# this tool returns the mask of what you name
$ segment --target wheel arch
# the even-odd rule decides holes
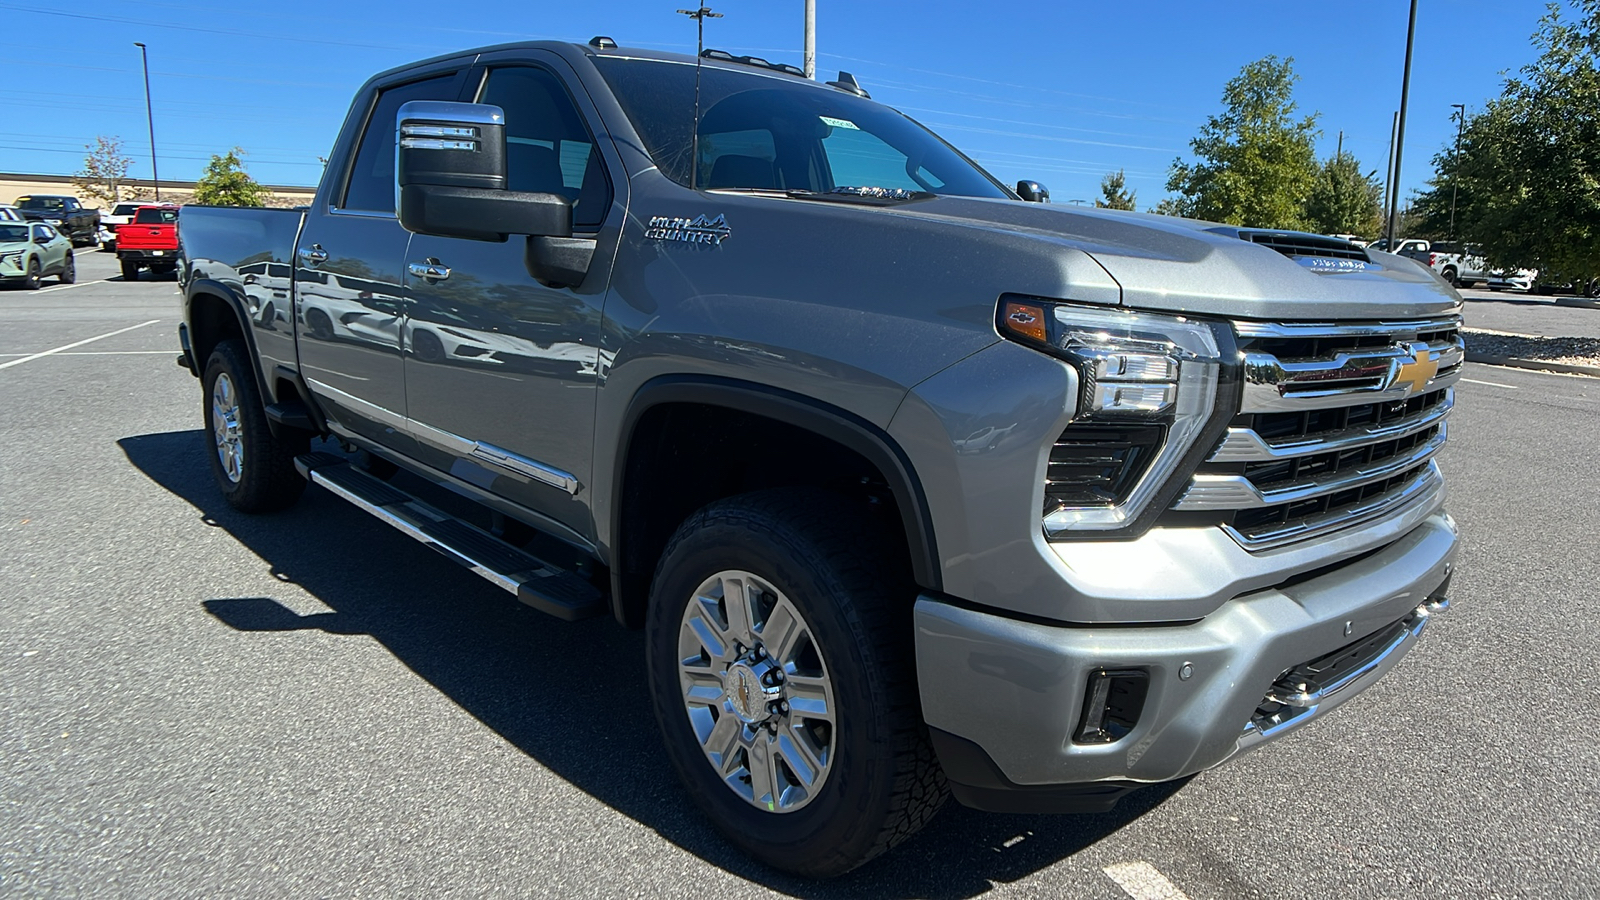
[[[650,523],[637,516],[637,500],[648,489],[639,482],[649,471],[641,471],[641,454],[648,453],[650,419],[668,407],[725,410],[730,414],[763,420],[776,429],[802,434],[856,455],[875,471],[892,496],[905,544],[910,574],[921,588],[938,591],[942,582],[931,513],[921,482],[908,456],[883,429],[849,411],[806,396],[767,385],[717,376],[670,375],[654,378],[636,391],[624,415],[613,470],[609,549],[613,612],[619,622],[630,627],[641,625],[655,564],[675,528],[687,515],[675,519],[664,535],[651,532]],[[729,494],[709,491],[703,500],[708,503]]]
[[[210,279],[196,279],[189,284],[185,292],[185,336],[193,372],[198,377],[203,374],[206,362],[217,345],[224,340],[235,338],[243,340],[255,365],[252,367],[260,395],[270,403],[277,398],[273,387],[262,370],[255,343],[242,302],[226,284]]]

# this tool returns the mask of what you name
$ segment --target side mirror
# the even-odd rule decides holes
[[[507,191],[505,117],[502,109],[493,105],[432,101],[411,101],[402,105],[397,114],[397,214],[402,227],[413,233],[503,242],[510,234],[567,238],[571,236],[573,204],[561,195]]]
[[[1050,203],[1050,194],[1048,189],[1037,181],[1022,180],[1016,184],[1016,192],[1021,199],[1028,202],[1045,203]]]

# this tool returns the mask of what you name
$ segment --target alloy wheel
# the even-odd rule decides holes
[[[679,678],[686,715],[707,760],[724,784],[747,802],[768,812],[785,813],[801,809],[817,796],[828,776],[833,762],[836,708],[832,683],[811,630],[795,605],[769,582],[749,572],[730,570],[714,574],[700,585],[685,608],[679,631]]]
[[[223,470],[230,482],[237,484],[242,479],[245,454],[240,427],[240,413],[238,395],[229,375],[225,372],[218,374],[213,386],[211,399],[212,428],[217,454]]]

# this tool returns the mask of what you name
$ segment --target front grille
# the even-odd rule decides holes
[[[1438,491],[1441,481],[1434,458],[1446,440],[1446,419],[1454,403],[1452,384],[1459,378],[1464,355],[1458,316],[1428,320],[1360,323],[1235,323],[1246,367],[1240,413],[1172,508],[1183,514],[1215,520],[1249,550],[1263,550],[1396,514]]]

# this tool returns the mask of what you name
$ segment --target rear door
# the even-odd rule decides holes
[[[401,268],[409,238],[395,216],[395,130],[398,107],[409,100],[456,100],[470,60],[420,67],[368,91],[351,115],[356,131],[343,136],[334,156],[345,166],[340,178],[331,172],[308,214],[296,248],[295,319],[301,372],[336,431],[373,440],[406,454],[412,452],[405,421],[405,387],[399,340],[401,312]]]
[[[589,482],[599,357],[601,315],[625,208],[616,194],[625,183],[614,148],[597,146],[590,123],[599,118],[565,65],[555,54],[510,51],[484,59],[484,71],[472,100],[502,107],[506,118],[508,186],[511,190],[561,194],[574,201],[574,236],[592,236],[598,241],[586,280],[576,288],[547,286],[532,279],[525,264],[527,238],[513,237],[503,243],[415,235],[407,255],[406,387],[409,415],[422,459],[589,537],[593,532],[575,495]]]

